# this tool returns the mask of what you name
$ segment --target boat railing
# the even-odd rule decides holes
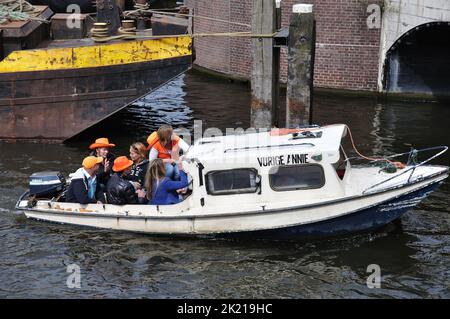
[[[384,158],[385,159],[390,159],[395,158],[406,155],[409,155],[407,164],[406,165],[407,168],[400,173],[389,178],[385,180],[375,184],[365,189],[361,194],[366,194],[370,190],[375,188],[409,172],[410,172],[407,182],[399,186],[406,185],[410,183],[413,175],[417,167],[419,167],[429,162],[438,157],[444,153],[448,150],[448,146],[435,146],[437,147],[432,147],[418,150],[414,149],[408,152],[391,155]],[[417,162],[417,154],[421,152],[433,151],[434,150],[441,150],[425,160],[421,162]]]

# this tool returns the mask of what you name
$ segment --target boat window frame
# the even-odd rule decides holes
[[[308,163],[306,164],[284,165],[273,166],[269,169],[268,173],[269,185],[272,190],[276,192],[292,191],[299,190],[304,190],[319,189],[324,187],[326,183],[325,171],[323,165],[315,163]],[[320,186],[312,187],[301,187],[295,186],[287,188],[281,189],[274,188],[272,184],[272,177],[271,171],[276,168],[285,167],[307,167],[310,166],[315,166],[320,167],[320,168],[322,175],[322,182]]]
[[[223,169],[210,171],[205,174],[205,186],[207,194],[213,196],[233,195],[248,194],[252,194],[256,193],[260,190],[261,186],[261,177],[258,170],[256,168],[252,167],[238,167],[240,168]],[[244,170],[253,171],[255,174],[256,179],[256,183],[255,190],[253,191],[241,191],[244,189],[238,190],[236,190],[222,191],[218,193],[211,192],[209,185],[209,180],[208,175],[213,174],[219,172],[233,171],[236,170]]]

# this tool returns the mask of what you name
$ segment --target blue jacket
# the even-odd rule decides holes
[[[166,205],[175,204],[180,202],[179,196],[176,190],[184,188],[189,185],[187,175],[184,171],[180,171],[180,181],[174,181],[168,178],[162,179],[157,188],[156,181],[153,181],[153,185],[154,189],[152,198],[149,204],[152,205]]]

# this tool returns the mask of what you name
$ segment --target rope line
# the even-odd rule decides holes
[[[0,25],[8,23],[14,21],[19,21],[34,20],[48,23],[49,21],[36,16],[41,12],[28,2],[24,0],[0,0]]]
[[[149,36],[141,35],[137,35],[122,28],[119,28],[118,35],[110,36],[106,37],[101,34],[97,34],[92,28],[91,33],[92,39],[96,42],[105,42],[113,40],[122,39],[132,40],[143,39],[161,39],[171,37],[188,37],[192,38],[207,37],[237,37],[260,38],[272,38],[277,33],[267,34],[253,34],[250,32],[237,32],[215,33],[197,33],[189,34],[167,35],[147,35]]]
[[[146,9],[148,8],[148,6],[142,5],[136,5],[134,6],[138,9],[134,10],[124,11],[124,16],[127,17],[142,13],[154,13],[163,15],[178,16],[190,17],[195,18],[207,20],[218,22],[222,22],[251,28],[251,26],[252,25],[243,23],[235,22],[230,21],[221,19],[208,17],[204,16],[189,14],[182,14],[178,13],[164,12],[150,9]]]
[[[405,166],[404,164],[398,161],[392,161],[386,158],[380,157],[369,157],[364,155],[360,153],[356,147],[351,131],[351,129],[346,125],[345,125],[349,133],[350,140],[352,144],[352,146],[357,155],[364,159],[371,161],[384,161],[393,165],[397,168],[400,169],[404,168]]]

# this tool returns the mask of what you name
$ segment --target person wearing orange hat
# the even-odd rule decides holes
[[[110,177],[106,186],[106,195],[107,203],[112,204],[118,205],[133,204],[145,203],[145,192],[137,191],[133,185],[130,181],[125,179],[124,176],[128,175],[134,162],[130,160],[125,156],[120,156],[115,159],[112,168],[114,172]]]
[[[97,180],[96,173],[100,165],[103,161],[103,157],[88,156],[83,160],[81,169],[80,167],[72,176],[70,184],[66,196],[66,202],[73,202],[82,204],[99,203],[103,203],[104,198],[98,185]]]
[[[112,173],[112,164],[115,158],[115,156],[109,150],[117,145],[109,142],[109,139],[103,137],[95,140],[95,142],[90,145],[89,148],[91,150],[89,155],[98,157],[102,157],[104,159],[99,168],[97,175],[97,180],[99,184],[103,189],[105,188],[109,178]]]

